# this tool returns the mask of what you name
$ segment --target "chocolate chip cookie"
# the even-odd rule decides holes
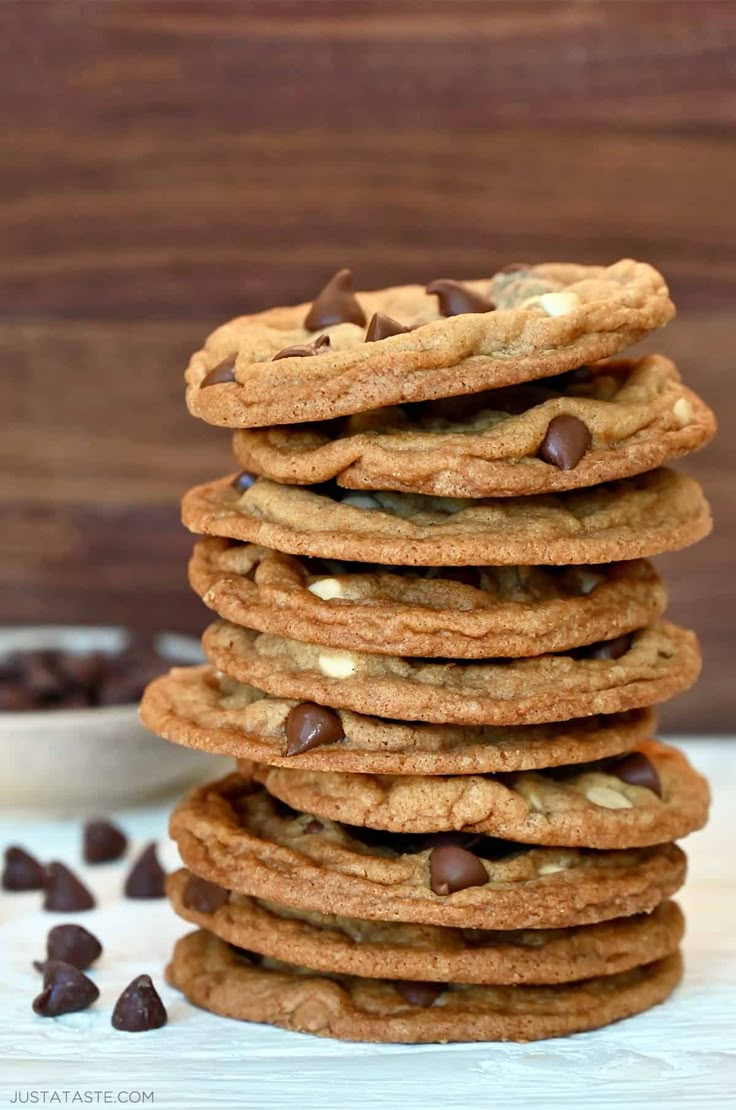
[[[275,696],[310,701],[387,718],[438,723],[512,725],[561,721],[598,713],[614,713],[658,703],[687,688],[698,677],[701,656],[694,634],[664,621],[634,633],[569,652],[522,659],[497,659],[461,661],[370,654],[340,649],[329,649],[251,630],[218,620],[205,631],[202,646],[213,665],[239,682],[249,683]]]
[[[254,481],[246,475],[231,476],[189,489],[182,502],[183,523],[193,532],[253,542],[286,553],[341,560],[427,566],[527,565],[569,565],[627,560],[679,549],[704,537],[711,528],[710,512],[699,485],[685,475],[662,468],[634,478],[555,495],[467,500],[380,491],[371,494],[347,492],[334,485],[311,487],[284,486],[263,478]]]
[[[559,723],[510,727],[439,725],[388,720],[272,697],[204,666],[175,669],[149,686],[141,704],[141,718],[152,731],[168,740],[208,752],[270,764],[316,770],[399,775],[485,774],[578,763],[623,754],[654,733],[655,721],[651,710],[643,709],[607,716],[593,716]]]
[[[264,785],[269,793],[296,809],[348,824],[402,833],[456,831],[478,832],[523,843],[604,849],[639,847],[681,838],[706,824],[710,794],[705,779],[694,770],[680,752],[649,739],[622,757],[565,767],[495,776],[388,776],[316,771],[242,763],[239,769]]]
[[[325,972],[373,978],[490,984],[551,984],[622,972],[677,952],[684,930],[684,918],[675,902],[662,902],[653,912],[570,929],[501,931],[447,928],[440,926],[372,921],[300,910],[229,891],[181,869],[169,877],[167,887],[176,914],[235,946],[269,957]]]
[[[251,896],[311,911],[384,921],[416,922],[463,928],[502,929],[554,928],[576,926],[650,911],[679,888],[685,878],[685,856],[673,843],[628,850],[599,851],[571,848],[530,846],[470,833],[416,835],[381,832],[341,824],[295,811],[246,778],[236,774],[194,790],[175,808],[169,827],[186,867],[199,877]]]
[[[665,610],[666,588],[650,563],[640,560],[587,567],[525,567],[397,568],[305,559],[257,546],[207,536],[196,543],[189,567],[190,582],[203,601],[220,616],[236,624],[325,646],[388,654],[466,658],[529,656],[568,649],[630,632],[653,621]]]
[[[590,486],[642,473],[699,448],[713,436],[716,421],[706,405],[684,386],[673,362],[657,354],[643,358],[583,367],[557,378],[462,397],[378,410],[321,423],[239,430],[233,439],[236,457],[246,469],[283,483],[312,484],[335,479],[340,486],[361,491],[391,490],[445,497],[472,498],[548,493]]]
[[[249,427],[327,419],[391,405],[469,393],[559,374],[616,353],[668,322],[675,313],[663,278],[652,266],[624,259],[609,267],[550,263],[497,273],[493,278],[463,283],[442,281],[424,288],[413,284],[353,295],[349,271],[338,272],[313,305],[276,308],[239,318],[217,329],[191,358],[186,374],[188,411],[210,423],[230,427]]]
[[[533,1041],[595,1028],[637,1013],[665,1000],[682,977],[682,961],[678,953],[622,973],[556,986],[490,986],[466,985],[412,984],[338,975],[323,975],[236,949],[209,933],[198,931],[179,939],[166,973],[169,983],[183,992],[190,1002],[226,1017],[272,1024],[289,1030],[353,1041],[384,1043],[446,1043],[456,1041]]]

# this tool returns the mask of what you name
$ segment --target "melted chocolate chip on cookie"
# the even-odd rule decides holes
[[[388,315],[379,312],[374,314],[369,323],[365,337],[365,342],[375,342],[398,334],[402,334],[410,332],[411,328],[403,325]]]
[[[573,469],[591,447],[592,439],[591,433],[583,421],[571,414],[560,414],[552,419],[548,427],[538,453],[540,459],[563,470]]]
[[[606,772],[631,785],[639,786],[649,789],[661,798],[663,793],[660,777],[655,766],[646,756],[639,752],[633,752],[619,760],[608,765]]]
[[[438,895],[448,895],[469,887],[486,885],[489,880],[488,873],[478,856],[464,848],[449,844],[433,849],[430,856],[430,883],[432,891]]]
[[[344,740],[345,736],[340,717],[332,710],[314,703],[303,703],[292,708],[287,717],[285,727],[287,741],[285,755],[293,756],[320,746],[333,744]]]
[[[186,907],[207,914],[212,914],[229,900],[230,892],[226,889],[213,882],[192,874],[188,878],[183,895],[183,902]]]
[[[232,355],[217,364],[205,377],[200,384],[200,388],[205,388],[221,384],[230,383],[235,381],[235,369],[236,357]]]
[[[299,357],[311,357],[322,354],[329,353],[331,342],[329,335],[321,335],[310,343],[294,345],[283,349],[273,356],[272,361],[288,358]]]

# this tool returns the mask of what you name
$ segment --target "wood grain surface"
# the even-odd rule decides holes
[[[0,6],[0,345],[4,384],[0,444],[0,615],[4,622],[119,621],[143,628],[201,629],[207,616],[185,587],[185,561],[190,542],[178,524],[177,498],[186,486],[230,468],[228,436],[186,416],[180,377],[189,352],[217,322],[235,313],[310,296],[335,267],[349,264],[362,287],[442,276],[473,277],[520,258],[608,261],[627,255],[651,260],[667,274],[680,310],[678,320],[650,344],[677,358],[689,381],[717,410],[723,431],[714,445],[687,465],[706,485],[719,524],[713,538],[664,562],[672,589],[672,614],[702,632],[707,667],[699,687],[667,709],[667,724],[675,729],[732,731],[732,562],[736,517],[731,490],[734,456],[733,306],[736,299],[736,133],[736,5],[726,0],[581,0],[413,2],[186,2],[182,0],[5,0]]]

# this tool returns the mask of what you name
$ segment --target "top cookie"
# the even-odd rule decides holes
[[[185,377],[189,412],[215,425],[240,428],[326,419],[395,404],[465,394],[559,374],[619,352],[672,319],[675,312],[662,276],[647,264],[624,259],[610,267],[555,263],[509,268],[488,279],[468,282],[453,291],[454,283],[438,282],[439,293],[429,293],[417,284],[352,295],[352,276],[345,270],[335,276],[313,304],[283,307],[239,318],[217,329],[191,358]],[[392,326],[412,329],[392,334]]]

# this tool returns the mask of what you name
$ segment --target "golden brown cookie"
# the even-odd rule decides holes
[[[631,850],[602,851],[524,846],[479,835],[458,833],[433,836],[381,833],[336,823],[291,810],[250,781],[236,774],[193,790],[174,810],[169,827],[186,867],[196,875],[230,889],[270,901],[319,912],[385,921],[417,922],[462,928],[515,929],[571,927],[650,911],[681,886],[685,876],[685,855],[673,843]]]
[[[610,716],[595,716],[554,724],[496,728],[489,726],[456,726],[383,720],[342,710],[334,711],[343,739],[333,740],[320,729],[295,729],[299,752],[290,755],[285,724],[299,703],[274,697],[218,674],[207,666],[176,668],[147,686],[141,705],[141,716],[148,728],[165,739],[208,752],[280,766],[296,766],[313,770],[402,775],[481,774],[569,764],[623,754],[654,733],[656,724],[652,710],[638,710]],[[304,741],[318,744],[304,748]]]
[[[279,482],[309,485],[335,479],[340,486],[363,491],[391,490],[461,498],[539,494],[586,487],[642,473],[702,447],[715,432],[715,418],[707,406],[682,383],[674,363],[658,354],[639,359],[600,364],[544,381],[455,398],[378,410],[322,423],[241,430],[234,435],[234,452],[244,468]]]
[[[446,1043],[456,1041],[529,1041],[589,1030],[632,1015],[664,1001],[682,978],[682,961],[679,953],[622,973],[559,986],[505,986],[449,985],[439,992],[423,984],[403,984],[384,980],[320,974],[237,950],[209,933],[198,931],[179,939],[166,972],[168,983],[182,991],[191,1003],[226,1017],[273,1024],[289,1030],[345,1040],[385,1043]]]
[[[497,310],[442,316],[438,297],[417,286],[400,286],[358,295],[351,321],[305,326],[310,304],[276,308],[234,320],[217,329],[192,357],[186,372],[188,411],[210,423],[231,427],[248,427],[332,418],[388,405],[468,393],[561,373],[619,352],[670,320],[675,311],[660,273],[645,264],[625,259],[609,267],[548,263],[467,283],[470,290],[492,299]],[[366,342],[366,327],[375,313],[383,313],[413,330],[373,342]],[[330,345],[312,348],[307,357],[273,357],[294,346],[301,348],[328,334]],[[205,384],[212,371],[216,384]]]
[[[229,621],[262,631],[326,646],[386,654],[471,658],[536,655],[580,646],[641,628],[661,615],[667,602],[665,586],[651,564],[642,560],[588,567],[503,567],[402,569],[300,559],[252,544],[240,544],[212,536],[198,540],[189,565],[190,582],[207,606]]]
[[[269,793],[296,809],[348,824],[402,833],[431,832],[461,829],[525,843],[605,849],[639,847],[682,838],[706,824],[710,796],[706,780],[692,768],[681,752],[652,740],[639,743],[633,752],[618,758],[548,770],[519,772],[509,776],[397,776],[350,774],[258,765],[243,761],[238,768],[264,785]]]
[[[374,978],[491,984],[552,984],[618,973],[676,952],[682,939],[685,921],[677,904],[667,900],[650,913],[564,930],[522,930],[516,931],[466,930],[396,922],[381,922],[320,914],[262,901],[219,887],[182,869],[169,876],[166,888],[177,915],[234,945],[274,959],[291,962],[320,971]]]
[[[254,542],[289,554],[387,564],[438,566],[511,565],[564,565],[607,562],[651,556],[684,547],[706,536],[711,526],[709,507],[698,484],[683,474],[664,469],[589,489],[553,495],[468,501],[400,493],[349,494],[335,486],[307,488],[280,485],[262,477],[244,491],[232,485],[235,475],[189,489],[182,502],[183,522],[192,532]]]
[[[510,725],[553,722],[602,713],[612,713],[659,703],[690,686],[699,674],[701,658],[695,634],[664,621],[627,636],[578,649],[571,653],[510,660],[452,661],[380,655],[325,648],[254,631],[218,620],[205,631],[202,643],[208,659],[217,668],[240,682],[249,683],[276,696],[308,701],[389,718],[443,723]]]

